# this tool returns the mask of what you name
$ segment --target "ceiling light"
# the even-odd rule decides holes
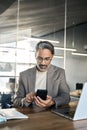
[[[53,48],[60,50],[72,51],[76,51],[76,49],[68,48],[56,47]]]
[[[61,56],[58,56],[54,55],[54,58],[60,58],[60,59],[65,57]]]
[[[76,53],[72,52],[72,55],[81,56],[87,56],[87,54],[83,53]]]
[[[35,42],[44,41],[48,41],[54,43],[59,43],[59,41],[52,40],[44,39],[37,38],[33,38],[23,37],[29,41],[37,41]]]

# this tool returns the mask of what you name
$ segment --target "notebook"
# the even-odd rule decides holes
[[[10,108],[6,109],[0,109],[0,116],[5,117],[6,117],[7,120],[14,119],[24,119],[28,118],[28,116],[18,111],[14,108]]]
[[[87,119],[87,83],[84,83],[84,84],[80,98],[76,107],[71,107],[73,108],[67,107],[63,108],[65,107],[60,108],[56,108],[52,109],[52,112],[59,115],[72,120],[76,120]]]

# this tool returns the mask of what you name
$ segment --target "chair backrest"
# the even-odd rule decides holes
[[[11,108],[12,104],[11,99],[11,94],[2,94],[1,99],[1,103],[2,109],[7,108]]]
[[[83,86],[83,83],[76,83],[76,90],[82,90]]]

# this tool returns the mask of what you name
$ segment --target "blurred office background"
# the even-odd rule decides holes
[[[35,46],[38,41],[45,40],[51,41],[55,47],[55,55],[52,64],[64,68],[66,73],[66,77],[67,83],[70,89],[70,91],[72,91],[76,89],[76,83],[83,83],[87,81],[87,0],[0,0],[0,92],[3,93],[3,92],[8,94],[9,90],[10,81],[15,81],[15,91],[18,87],[18,83],[19,73],[22,71],[35,65],[36,61],[35,60],[34,54]],[[9,80],[12,79],[14,80]]]

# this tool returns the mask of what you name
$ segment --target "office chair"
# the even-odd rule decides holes
[[[2,94],[1,99],[1,103],[2,109],[11,108],[12,106],[11,98],[11,94]]]
[[[83,83],[76,83],[76,90],[82,90],[83,86]]]

